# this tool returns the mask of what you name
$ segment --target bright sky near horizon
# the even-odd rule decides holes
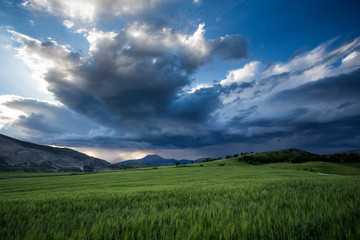
[[[360,20],[359,15],[360,5],[359,1],[321,0],[314,1],[256,0],[186,0],[3,0],[0,4],[0,133],[24,140],[42,144],[71,147],[92,155],[112,161],[139,158],[151,153],[159,154],[165,157],[195,159],[201,157],[214,157],[246,151],[263,151],[295,147],[319,153],[330,153],[360,148]]]

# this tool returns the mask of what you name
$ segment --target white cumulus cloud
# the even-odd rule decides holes
[[[139,0],[135,1],[131,0],[26,0],[21,4],[25,7],[32,10],[43,11],[49,12],[51,14],[85,22],[92,22],[96,21],[99,16],[104,15],[123,16],[134,15],[142,13],[151,10],[155,8],[159,5],[163,3],[169,2],[169,0]]]

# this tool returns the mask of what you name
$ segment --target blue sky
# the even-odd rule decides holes
[[[50,0],[7,1],[0,2],[0,83],[0,133],[37,143],[71,147],[111,161],[142,157],[149,153],[156,153],[165,157],[184,158],[213,157],[245,151],[261,151],[294,147],[321,153],[328,153],[360,148],[360,78],[360,23],[358,15],[360,9],[358,1],[237,1],[117,0],[74,0],[70,1]]]

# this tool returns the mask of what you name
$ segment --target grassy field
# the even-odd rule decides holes
[[[166,167],[126,170],[74,175],[67,173],[61,174],[41,173],[0,173],[0,239],[360,239],[360,175],[336,175],[325,176],[300,168],[290,169],[290,164],[251,165],[232,159],[227,159],[208,163],[189,165],[178,167]],[[356,172],[360,167],[347,165]]]
[[[288,169],[302,171],[308,171],[312,172],[329,174],[340,175],[360,175],[360,164],[358,163],[338,164],[334,163],[320,162],[308,162],[304,163],[297,164],[287,163],[283,163],[271,164],[268,166],[275,168],[284,169]]]

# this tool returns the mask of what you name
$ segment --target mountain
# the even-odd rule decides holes
[[[128,163],[126,164],[135,163],[143,163],[152,165],[156,166],[160,166],[175,165],[175,162],[180,162],[180,165],[187,164],[196,163],[200,162],[200,158],[199,160],[188,160],[182,159],[184,160],[168,159],[162,158],[161,156],[154,154],[156,155],[148,155],[141,159],[129,160],[120,163]]]
[[[120,170],[134,168],[145,168],[156,167],[156,166],[151,164],[140,162],[121,162],[117,163],[114,163],[107,166],[102,170]]]
[[[104,160],[88,156],[88,155],[66,148],[60,148],[40,145],[18,140],[4,135],[0,134],[0,171],[23,171],[46,172],[82,171],[90,172],[100,170],[111,164]]]
[[[153,155],[148,155],[141,159],[141,160],[146,161],[152,161],[163,160],[165,159],[160,156],[155,154]]]

